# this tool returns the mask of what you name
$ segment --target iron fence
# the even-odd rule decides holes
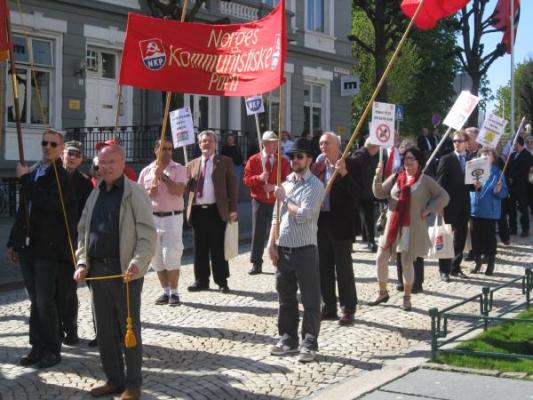
[[[3,178],[0,184],[0,217],[13,217],[16,213],[19,203],[19,194],[20,184],[16,178]]]

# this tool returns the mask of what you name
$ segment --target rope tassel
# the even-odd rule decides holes
[[[125,343],[125,348],[133,348],[137,346],[137,343],[133,328],[132,320],[130,310],[130,306],[129,283],[129,279],[125,279],[126,292],[127,312],[126,327],[126,331],[124,343]]]

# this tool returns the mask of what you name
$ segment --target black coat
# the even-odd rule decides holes
[[[447,223],[456,223],[457,218],[462,215],[470,215],[470,191],[473,190],[473,185],[465,185],[465,175],[462,169],[457,155],[453,152],[442,157],[439,162],[437,169],[436,178],[437,182],[445,189],[450,197],[450,201],[444,209],[444,216]]]
[[[19,252],[23,251],[36,258],[47,260],[73,262],[67,238],[67,233],[53,166],[49,166],[44,175],[34,182],[35,170],[21,177],[21,196],[29,207],[29,229],[25,209],[22,200],[17,213],[16,218],[11,230],[7,246],[13,248]],[[75,233],[77,221],[78,210],[69,175],[61,165],[61,161],[57,159],[56,164],[66,209],[67,218],[71,236]],[[29,243],[25,240],[29,236]]]
[[[438,139],[435,135],[431,134],[427,136],[420,135],[417,140],[417,145],[418,149],[427,155],[429,155],[436,147],[438,143]],[[429,141],[431,145],[431,149],[428,145],[428,141]]]
[[[526,149],[525,149],[519,153],[512,152],[508,168],[508,180],[510,183],[510,193],[516,197],[522,197],[527,196],[529,180],[528,182],[529,169],[533,164],[533,158],[530,152]]]
[[[347,158],[346,163],[348,173],[343,177],[339,174],[333,183],[330,194],[330,215],[335,227],[333,234],[337,240],[352,240],[354,235],[354,219],[358,201],[358,195],[361,190],[361,185],[357,178],[358,172],[355,167],[355,163],[353,159]],[[323,182],[326,165],[325,160],[321,160],[311,166],[311,171]]]
[[[83,209],[88,198],[93,189],[92,183],[90,177],[84,174],[77,169],[71,176],[71,181],[72,189],[76,198],[77,206],[78,214],[77,212],[76,225],[78,223],[82,213]]]
[[[360,188],[359,199],[365,201],[376,199],[375,198],[372,191],[372,185],[378,161],[378,155],[374,156],[370,155],[367,148],[363,147],[355,152],[352,157],[353,159],[353,167],[357,174],[358,180],[360,183]]]

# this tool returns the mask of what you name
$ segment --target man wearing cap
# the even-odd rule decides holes
[[[77,286],[72,277],[74,265],[65,265],[58,278],[57,287],[57,299],[59,312],[60,326],[64,336],[63,343],[67,345],[75,345],[79,343],[77,320],[78,314],[78,307]],[[84,207],[85,203],[93,188],[90,178],[78,169],[83,161],[82,143],[78,141],[70,141],[65,143],[62,156],[63,166],[69,175],[72,189],[77,201],[77,211],[76,218],[74,222],[77,225]],[[76,231],[72,232],[73,239],[73,246],[76,246]]]
[[[167,304],[173,306],[179,305],[180,301],[178,291],[179,272],[183,250],[182,234],[184,201],[183,195],[187,179],[187,168],[172,160],[173,144],[167,137],[162,144],[159,138],[155,143],[154,152],[157,159],[142,170],[140,174],[138,183],[145,188],[151,200],[153,217],[157,232],[156,250],[150,265],[157,273],[162,288],[162,292],[155,302],[158,306]]]
[[[238,189],[232,160],[228,157],[215,154],[217,139],[216,134],[212,131],[206,130],[198,133],[198,140],[201,156],[189,162],[190,179],[187,186],[188,192],[187,221],[193,226],[194,244],[194,270],[195,282],[188,287],[188,291],[197,291],[208,290],[211,272],[210,261],[214,280],[222,293],[228,293],[229,289],[227,281],[229,274],[229,266],[224,253],[224,243],[226,224],[237,220],[237,193]]]
[[[273,131],[265,131],[262,137],[263,150],[250,157],[246,163],[243,181],[246,186],[249,187],[252,199],[252,242],[251,259],[252,267],[248,274],[253,275],[262,273],[263,254],[268,235],[268,231],[272,218],[273,209],[275,201],[275,197],[273,193],[277,178],[277,143],[278,139],[276,135]],[[284,181],[290,172],[290,168],[288,160],[283,156],[281,159],[281,180]]]
[[[95,148],[98,153],[102,148],[103,148],[107,146],[114,145],[120,145],[119,141],[115,139],[110,139],[105,141],[96,143]],[[137,175],[134,169],[125,164],[124,169],[124,176],[133,181],[137,181]]]
[[[280,356],[299,352],[299,362],[309,362],[314,360],[318,346],[318,338],[320,327],[320,315],[321,299],[317,241],[317,224],[321,206],[325,192],[324,185],[309,169],[313,160],[311,143],[307,139],[299,138],[289,153],[292,172],[283,184],[275,189],[276,200],[280,203],[278,224],[277,209],[274,210],[268,248],[273,264],[277,267],[276,276],[276,289],[279,297],[278,328],[280,338],[277,344],[272,347],[271,354]],[[304,311],[302,325],[302,342],[299,350],[298,328],[299,316],[297,292],[299,287]]]

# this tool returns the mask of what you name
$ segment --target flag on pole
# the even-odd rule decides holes
[[[424,1],[422,9],[415,20],[415,25],[420,29],[430,29],[434,28],[439,20],[454,14],[459,10],[466,6],[469,1],[470,0],[403,0],[401,4],[401,10],[407,17],[412,18],[417,8],[421,1]]]
[[[502,44],[505,46],[507,54],[511,53],[514,43],[511,44],[511,0],[499,0],[492,15],[490,18],[491,25],[496,29],[504,32],[502,40]],[[514,0],[514,38],[515,42],[520,15],[520,0]]]
[[[0,61],[7,59],[9,55],[9,50],[11,46],[9,39],[8,30],[7,32],[8,27],[7,18],[9,18],[9,10],[7,6],[7,0],[0,0]]]
[[[281,0],[270,14],[259,20],[242,24],[212,25],[208,24],[179,22],[144,16],[132,13],[129,14],[119,81],[120,85],[128,85],[146,89],[187,93],[229,96],[249,96],[270,91],[280,86],[284,81],[284,66],[287,44],[285,16],[285,1]]]

